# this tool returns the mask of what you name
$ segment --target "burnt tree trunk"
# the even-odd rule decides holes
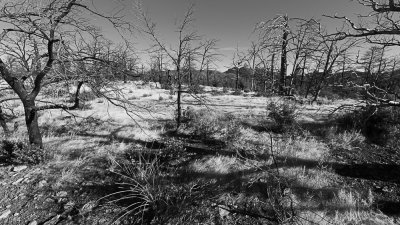
[[[177,125],[177,130],[180,127],[181,123],[182,106],[181,105],[181,95],[182,91],[181,76],[180,71],[181,70],[177,69],[178,82],[177,99],[177,115],[176,119]]]
[[[289,34],[287,28],[287,22],[286,25],[285,29],[283,33],[282,41],[281,58],[280,78],[279,83],[279,93],[280,95],[284,95],[285,93],[285,77],[287,73],[287,52],[288,36]]]
[[[31,100],[27,99],[29,100],[22,100],[23,104],[25,113],[25,119],[28,132],[29,142],[29,143],[37,146],[41,148],[43,148],[42,136],[41,135],[39,126],[38,121],[38,112],[36,109],[35,100]]]
[[[210,86],[209,79],[209,66],[207,63],[206,74],[206,78],[207,86]]]
[[[322,89],[324,81],[325,82],[326,77],[329,72],[330,68],[329,69],[330,62],[333,66],[334,60],[331,63],[330,60],[333,49],[334,43],[333,41],[330,46],[328,51],[324,68],[324,70],[320,78],[317,82],[317,85],[312,102],[315,102],[317,99]]]
[[[238,90],[239,86],[239,69],[237,66],[236,71],[236,76],[235,89]]]
[[[300,89],[300,91],[303,85],[305,73],[305,69],[306,65],[307,56],[304,57],[302,72],[301,76],[300,87],[299,87]]]
[[[275,53],[272,55],[271,64],[271,88],[272,92],[276,92],[274,90],[275,83],[273,82],[275,82],[274,79],[275,81],[274,73]]]

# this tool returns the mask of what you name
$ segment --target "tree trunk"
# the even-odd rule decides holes
[[[317,99],[322,89],[323,85],[323,84],[328,73],[329,73],[330,67],[329,67],[331,55],[333,50],[334,42],[332,41],[328,51],[324,68],[324,70],[317,84],[317,88],[314,94],[314,98],[313,98],[312,102],[315,102]],[[335,61],[334,59],[332,62],[332,66]]]
[[[346,62],[346,54],[344,54],[343,63],[341,76],[341,80],[340,84],[343,85],[344,85],[344,78],[345,70],[346,66],[345,68]]]
[[[206,76],[207,87],[208,86],[210,86],[209,79],[209,67],[207,63]]]
[[[289,34],[287,28],[287,23],[286,21],[286,26],[284,31],[283,34],[282,40],[281,59],[280,77],[279,84],[279,93],[280,95],[284,95],[285,93],[285,77],[287,73],[287,52],[288,36]],[[286,19],[287,21],[287,16]]]
[[[300,91],[303,85],[305,72],[305,71],[307,56],[304,57],[302,72],[300,84],[299,90],[300,88]]]
[[[274,85],[275,87],[274,79],[275,81],[274,73],[275,53],[272,55],[271,64],[271,89],[273,93],[274,91]]]
[[[167,70],[167,79],[168,85],[172,85],[172,78],[170,74],[170,70]]]
[[[41,148],[43,148],[42,136],[41,135],[38,122],[38,113],[35,108],[35,104],[34,100],[26,100],[22,102],[24,107],[25,113],[25,119],[28,132],[29,140],[30,144],[35,145]]]
[[[236,71],[236,78],[235,89],[238,90],[239,82],[239,69],[237,66]]]
[[[181,113],[182,115],[181,98],[182,88],[181,79],[180,68],[177,68],[177,76],[178,82],[177,99],[177,115],[176,119],[177,125],[177,130],[178,130],[181,124]]]

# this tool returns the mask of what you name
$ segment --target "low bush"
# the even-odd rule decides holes
[[[273,120],[273,124],[269,128],[274,132],[279,133],[283,133],[291,130],[294,126],[296,121],[295,120],[297,116],[297,108],[295,104],[285,102],[281,103],[272,102],[268,104],[267,109],[269,110],[268,117],[269,117]]]
[[[149,97],[153,95],[149,93],[148,93],[146,93],[141,96],[143,97]]]
[[[50,151],[37,147],[39,146],[30,145],[20,141],[8,140],[2,140],[0,148],[0,156],[4,157],[6,161],[10,163],[21,164],[39,164],[48,160],[51,156]]]
[[[51,86],[49,87],[45,87],[41,92],[41,93],[44,97],[53,98],[59,98],[68,95],[69,93],[67,89],[63,87],[59,86]]]
[[[205,93],[204,88],[197,84],[195,85],[191,85],[188,89],[188,93],[196,94],[200,94]]]
[[[218,114],[213,111],[207,110],[208,109],[194,110],[195,109],[189,107],[183,114],[183,121],[186,122],[186,128],[188,128],[192,134],[207,139],[211,138],[214,135],[220,130],[219,128],[220,118]]]
[[[330,135],[327,137],[329,141],[329,145],[334,149],[339,149],[337,148],[343,149],[350,150],[364,142],[365,138],[359,131],[343,131],[345,132]]]
[[[336,119],[339,128],[343,131],[356,130],[360,130],[369,142],[380,145],[386,145],[388,142],[395,141],[400,137],[398,130],[400,129],[400,110],[396,107],[385,107],[367,106],[362,108],[343,115]]]
[[[93,92],[91,91],[86,91],[81,93],[80,93],[78,97],[80,101],[79,104],[78,109],[84,110],[88,110],[92,108],[90,101],[94,100],[95,99],[99,97]],[[75,103],[75,94],[70,94],[67,102],[70,103]]]
[[[242,93],[243,92],[239,89],[236,89],[233,93],[232,91],[232,95],[241,95]]]
[[[219,138],[226,143],[227,143],[234,139],[240,135],[240,124],[234,116],[230,115],[218,114],[217,112],[206,109],[195,110],[194,108],[188,108],[184,113],[184,121],[186,122],[185,126],[189,131],[191,133],[204,139]]]

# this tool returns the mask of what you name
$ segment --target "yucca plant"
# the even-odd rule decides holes
[[[120,177],[122,181],[117,183],[119,191],[112,193],[101,198],[100,200],[107,199],[108,204],[116,204],[123,205],[122,213],[114,220],[113,224],[125,217],[129,217],[133,219],[135,223],[145,223],[146,220],[150,219],[153,210],[157,202],[157,194],[158,190],[157,177],[161,174],[157,157],[148,161],[144,156],[140,155],[136,160],[132,160],[128,162],[120,163],[114,158],[111,158],[112,167],[117,169],[111,171]]]

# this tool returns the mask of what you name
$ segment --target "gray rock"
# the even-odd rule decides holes
[[[46,197],[45,202],[51,203],[55,201],[51,198],[47,198]]]
[[[21,166],[17,166],[12,169],[13,172],[19,172],[24,170],[27,169],[27,166],[23,165]]]
[[[8,217],[11,213],[11,210],[7,209],[8,210],[3,211],[0,216],[0,219],[4,219]]]
[[[16,185],[23,181],[24,179],[25,178],[21,178],[16,181],[12,183],[12,185]]]
[[[88,202],[83,206],[82,207],[80,210],[81,215],[82,214],[85,214],[90,212],[98,205],[97,201],[90,201]]]
[[[38,225],[38,222],[36,221],[32,221],[27,225]]]
[[[221,218],[225,218],[229,216],[230,212],[229,210],[228,212],[228,207],[223,205],[219,205],[218,208],[219,214]]]
[[[47,181],[45,180],[43,180],[38,183],[38,187],[41,188],[47,185]]]
[[[67,202],[64,206],[64,209],[67,210],[71,210],[75,205],[75,203],[71,201]]]
[[[54,225],[58,223],[61,216],[62,215],[57,215],[55,216],[51,219],[43,224],[44,225]]]
[[[65,191],[61,191],[57,193],[56,196],[57,197],[63,198],[68,196],[68,192]]]

